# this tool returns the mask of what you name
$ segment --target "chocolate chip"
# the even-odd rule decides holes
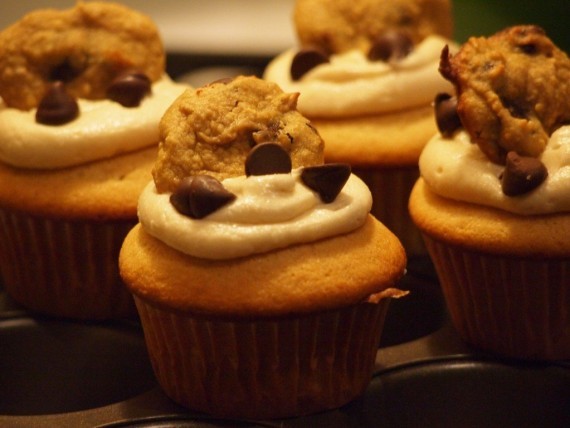
[[[61,125],[70,122],[76,118],[79,113],[79,109],[77,101],[65,91],[64,82],[58,81],[51,84],[38,106],[35,117],[36,122],[45,125]]]
[[[66,59],[61,63],[51,69],[48,77],[49,81],[55,82],[56,81],[69,82],[73,80],[83,72],[72,65],[71,65],[70,61]]]
[[[539,52],[537,45],[536,45],[532,43],[527,43],[529,44],[523,44],[519,46],[520,50],[525,54],[531,56],[535,55]]]
[[[319,65],[329,61],[328,54],[319,48],[309,47],[302,49],[296,53],[292,61],[291,68],[291,78],[294,80],[298,80],[309,71]]]
[[[107,90],[107,97],[125,107],[137,107],[140,103],[144,96],[151,92],[151,81],[144,73],[130,70],[119,74],[111,83]]]
[[[254,176],[274,174],[291,173],[292,165],[291,159],[288,153],[283,147],[276,143],[267,142],[259,144],[252,148],[247,157],[245,164],[245,172],[246,176],[254,175]]]
[[[459,116],[457,112],[457,98],[445,93],[440,93],[435,96],[434,106],[436,123],[439,130],[442,135],[447,138],[451,137],[456,130],[462,127],[462,124]]]
[[[387,31],[374,40],[368,54],[368,58],[372,61],[376,61],[378,60],[388,62],[397,61],[406,57],[413,49],[413,42],[407,34],[399,31]]]
[[[304,184],[312,190],[317,192],[323,202],[328,203],[334,201],[344,186],[351,173],[350,165],[337,163],[335,164],[326,164],[318,166],[306,167],[301,171],[301,178]]]
[[[224,188],[222,184],[216,179],[207,175],[199,175],[192,177],[188,177],[182,180],[177,188],[170,197],[170,201],[177,211],[184,215],[197,219],[201,219],[222,207],[235,199],[235,195]]]
[[[512,99],[509,99],[505,97],[500,97],[501,101],[504,107],[508,109],[510,114],[515,118],[526,119],[528,118],[528,109],[522,105],[520,101],[518,102]]]
[[[509,151],[506,157],[506,164],[505,169],[500,177],[503,193],[508,196],[518,196],[529,192],[537,187],[546,179],[548,172],[545,166],[538,158],[522,156],[513,151]]]

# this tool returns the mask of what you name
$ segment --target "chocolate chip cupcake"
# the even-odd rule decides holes
[[[441,73],[455,84],[456,93],[438,96],[436,109],[441,132],[428,143],[420,158],[421,176],[411,195],[410,208],[412,217],[424,235],[428,249],[435,264],[453,323],[464,340],[478,349],[514,358],[555,360],[570,358],[570,201],[568,190],[570,158],[570,58],[555,46],[542,29],[534,26],[514,26],[487,38],[472,37],[455,56],[445,51],[441,61]]]
[[[174,103],[161,120],[161,140],[153,181],[144,189],[139,202],[140,223],[127,236],[119,256],[120,273],[135,298],[155,374],[165,393],[177,402],[192,409],[220,416],[258,419],[294,416],[338,407],[361,395],[370,381],[387,304],[404,293],[394,287],[404,272],[407,257],[397,238],[369,214],[371,195],[364,183],[351,173],[347,164],[323,164],[323,142],[316,131],[296,109],[298,94],[285,93],[276,85],[254,77],[238,77],[232,81],[217,82],[194,91],[189,90]]]
[[[158,123],[165,110],[186,87],[173,83],[165,73],[165,54],[156,26],[149,18],[137,12],[113,3],[80,2],[69,10],[36,10],[0,33],[0,267],[5,289],[12,298],[30,310],[52,315],[81,319],[119,318],[136,314],[132,298],[121,283],[116,262],[120,246],[127,232],[136,222],[136,207],[138,196],[150,178],[158,141]]]
[[[453,48],[451,7],[449,0],[393,0],[380,2],[369,0],[345,0],[332,2],[324,0],[297,0],[294,12],[294,19],[299,45],[281,54],[269,64],[264,74],[265,79],[275,82],[287,91],[300,93],[298,108],[310,120],[325,141],[325,158],[327,162],[344,162],[352,165],[354,173],[361,177],[373,192],[373,213],[399,237],[410,255],[426,253],[419,233],[409,218],[407,204],[410,190],[419,174],[417,166],[419,155],[426,142],[437,132],[432,105],[436,93],[452,90],[452,86],[440,76],[437,70],[441,49],[448,44]]]

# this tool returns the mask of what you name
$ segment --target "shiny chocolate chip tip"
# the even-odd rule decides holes
[[[56,81],[51,84],[40,102],[36,111],[35,118],[36,122],[41,124],[54,126],[66,124],[76,119],[79,114],[79,107],[75,98],[68,94],[62,81]]]
[[[505,168],[500,177],[502,190],[505,195],[512,197],[523,195],[533,190],[542,184],[548,176],[548,172],[544,164],[537,158],[526,156],[522,156],[513,151],[508,151],[506,158],[506,163]]]
[[[234,200],[236,196],[224,188],[223,184],[213,177],[206,175],[196,175],[198,176],[187,177],[181,181],[177,188],[170,196],[170,202],[178,212],[186,216],[196,219],[201,219],[223,207]]]
[[[120,74],[112,81],[107,90],[107,97],[125,107],[130,108],[139,106],[143,98],[151,92],[151,81],[144,73],[134,70],[129,70]]]

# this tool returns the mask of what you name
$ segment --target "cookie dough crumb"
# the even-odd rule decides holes
[[[153,172],[153,177],[159,192],[173,191],[184,177],[203,174],[212,176],[219,180],[234,176],[244,175],[246,158],[251,148],[260,143],[269,142],[278,143],[290,154],[293,168],[323,164],[323,141],[309,121],[295,109],[299,93],[284,93],[276,84],[253,77],[240,76],[232,80],[216,82],[196,90],[187,90],[167,111],[160,124],[159,154]]]

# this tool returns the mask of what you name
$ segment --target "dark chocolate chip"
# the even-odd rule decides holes
[[[144,73],[130,70],[119,74],[111,83],[107,90],[107,97],[125,107],[137,107],[145,96],[151,92],[151,81]]]
[[[69,61],[70,60],[66,60],[51,69],[49,74],[48,79],[53,82],[57,81],[61,81],[66,83],[72,81],[82,73],[82,71],[73,66]]]
[[[456,130],[462,127],[462,124],[459,116],[457,112],[457,98],[445,93],[440,93],[435,96],[434,106],[436,122],[438,128],[441,134],[445,137],[451,137]]]
[[[512,99],[504,98],[506,97],[501,97],[501,101],[505,108],[507,108],[512,117],[517,118],[524,119],[528,119],[528,108],[522,105],[520,101],[518,102]]]
[[[294,80],[298,80],[309,71],[321,64],[329,62],[328,54],[319,48],[307,47],[297,52],[293,58],[291,66],[291,78]]]
[[[548,172],[543,163],[538,159],[533,157],[521,156],[513,151],[509,151],[506,157],[506,166],[500,178],[503,192],[506,196],[518,196],[529,192],[537,187],[546,179]]]
[[[318,193],[323,202],[328,203],[334,201],[344,186],[351,173],[350,165],[346,164],[335,163],[309,167],[305,167],[301,173],[301,179],[306,186]]]
[[[398,31],[387,31],[374,40],[368,54],[368,58],[372,61],[380,61],[391,62],[400,60],[404,58],[412,51],[414,46],[411,38],[405,33]]]
[[[216,179],[207,175],[199,175],[192,177],[188,177],[182,180],[177,188],[170,197],[170,201],[177,211],[184,215],[197,219],[201,219],[222,207],[235,199],[235,195],[224,188],[222,184]]]
[[[255,175],[253,176],[276,174],[290,173],[292,168],[292,163],[288,152],[283,147],[276,143],[267,142],[259,144],[252,148],[247,157],[245,164],[245,172],[246,176]]]
[[[519,46],[520,50],[525,54],[531,56],[535,55],[538,53],[538,49],[537,45],[530,43],[526,44],[524,44]]]
[[[186,177],[180,181],[175,191],[171,194],[170,198],[170,202],[178,212],[184,215],[188,216],[192,216],[192,211],[190,207],[190,201],[191,185],[194,177]]]
[[[45,125],[61,125],[72,121],[79,115],[79,107],[77,101],[70,95],[66,92],[63,82],[58,81],[51,84],[38,106],[35,117],[36,122]]]

